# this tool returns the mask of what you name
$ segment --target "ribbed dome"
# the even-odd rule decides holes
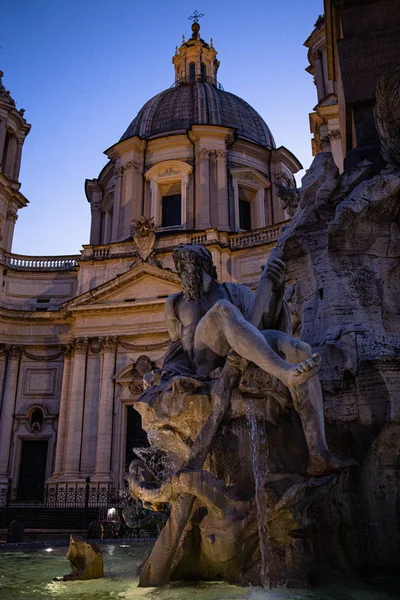
[[[136,136],[147,139],[155,135],[174,133],[189,130],[192,125],[214,125],[234,128],[238,137],[252,141],[264,147],[275,147],[274,139],[268,127],[262,118],[249,104],[239,97],[231,93],[218,89],[214,84],[200,82],[185,84],[165,90],[152,98],[144,105],[123,135],[120,141]]]

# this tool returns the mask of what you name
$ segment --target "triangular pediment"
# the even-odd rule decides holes
[[[181,290],[180,280],[177,274],[145,263],[140,263],[125,273],[121,274],[109,281],[102,284],[64,304],[65,309],[71,309],[85,306],[102,305],[106,306],[112,304],[128,304],[138,302],[144,302],[166,297]]]

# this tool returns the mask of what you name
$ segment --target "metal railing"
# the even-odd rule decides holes
[[[1,263],[14,269],[23,270],[49,271],[52,270],[73,270],[77,268],[79,255],[67,256],[33,256],[21,255],[5,252],[3,252],[0,258]]]
[[[22,490],[12,487],[11,483],[5,488],[0,489],[0,527],[7,528],[12,520],[19,520],[23,523],[25,528],[55,529],[87,528],[90,521],[106,521],[109,509],[116,509],[117,513],[121,514],[123,508],[136,503],[141,506],[141,502],[130,498],[127,488],[108,485],[91,485],[89,481],[82,485],[49,485],[29,490]]]

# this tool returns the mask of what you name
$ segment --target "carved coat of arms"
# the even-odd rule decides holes
[[[155,231],[154,216],[147,219],[143,216],[139,219],[141,220],[132,221],[133,239],[138,250],[139,254],[143,261],[146,261],[152,252],[155,240]]]

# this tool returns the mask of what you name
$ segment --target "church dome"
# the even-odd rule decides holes
[[[237,137],[250,141],[267,148],[276,148],[272,134],[267,125],[257,111],[241,98],[219,88],[214,82],[196,81],[192,83],[183,82],[156,95],[144,105],[123,135],[120,141],[136,136],[146,139],[156,136],[180,133],[187,131],[194,125],[211,125],[227,127],[235,129]]]

